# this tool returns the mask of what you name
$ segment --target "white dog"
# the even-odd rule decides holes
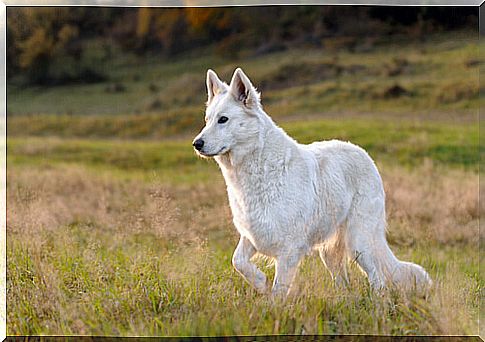
[[[260,293],[268,292],[269,286],[265,274],[250,261],[257,252],[275,259],[276,272],[271,293],[287,295],[302,257],[316,249],[336,282],[347,281],[346,260],[354,260],[367,275],[371,285],[379,289],[392,284],[407,286],[432,283],[427,273],[421,266],[412,263],[399,261],[390,250],[385,237],[386,224],[385,195],[381,178],[373,161],[363,149],[350,143],[334,140],[302,145],[291,138],[263,111],[258,93],[242,70],[238,68],[234,73],[230,85],[222,82],[212,70],[207,71],[208,100],[205,119],[206,125],[193,142],[193,146],[201,156],[214,158],[222,171],[226,184],[234,224],[240,234],[240,239],[232,260],[235,269]]]

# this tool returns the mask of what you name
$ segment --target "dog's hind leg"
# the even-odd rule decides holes
[[[266,275],[253,264],[250,260],[257,252],[255,248],[247,238],[241,236],[241,237],[235,251],[232,259],[232,263],[234,267],[243,277],[247,282],[251,285],[260,293],[266,293],[269,289],[269,285],[267,281]]]
[[[347,219],[347,225],[348,243],[350,257],[354,260],[367,275],[370,283],[373,288],[378,289],[384,288],[392,277],[393,270],[398,266],[399,262],[390,249],[387,243],[385,235],[385,228],[386,222],[385,218],[384,199],[379,197],[373,198],[362,196],[354,199],[354,202]]]
[[[330,273],[334,282],[338,286],[344,286],[348,284],[348,277],[346,264],[347,260],[347,254],[346,243],[342,235],[336,235],[322,246],[318,249],[320,257],[322,261]]]
[[[352,257],[357,263],[366,273],[373,288],[378,289],[396,285],[403,288],[412,288],[425,289],[432,284],[429,274],[420,266],[410,262],[403,262],[397,259],[391,250],[386,240],[385,233],[386,222],[385,217],[384,200],[378,198],[373,200],[368,198],[362,197],[349,214],[348,219],[349,249]]]

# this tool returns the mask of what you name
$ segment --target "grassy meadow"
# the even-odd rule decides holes
[[[479,271],[478,240],[478,161],[478,69],[480,65],[477,37],[464,31],[433,36],[425,41],[398,39],[353,51],[336,48],[285,51],[254,57],[242,55],[237,61],[214,57],[209,49],[168,62],[152,58],[142,61],[131,55],[115,59],[106,83],[37,88],[8,87],[7,146],[7,334],[180,336],[205,335],[315,334],[478,335],[480,301],[484,280]],[[190,142],[203,125],[206,69],[212,68],[228,81],[236,65],[242,67],[262,93],[264,108],[287,132],[302,143],[333,138],[349,140],[365,148],[375,160],[383,178],[387,195],[388,241],[398,258],[422,264],[430,273],[435,285],[427,295],[394,292],[372,293],[366,279],[355,265],[350,265],[350,287],[337,289],[316,254],[305,258],[296,280],[297,294],[282,304],[254,292],[231,267],[231,257],[238,240],[227,202],[224,181],[214,162],[195,157]],[[263,258],[256,260],[266,274],[273,276],[271,264]]]

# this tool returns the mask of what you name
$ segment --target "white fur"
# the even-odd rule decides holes
[[[385,205],[385,195],[381,178],[373,161],[363,149],[348,142],[333,140],[313,143],[309,145],[299,144],[278,127],[262,109],[258,93],[241,69],[236,69],[229,86],[221,81],[211,69],[207,74],[208,100],[206,114],[206,125],[195,140],[203,139],[204,145],[199,154],[215,158],[225,178],[234,224],[241,236],[233,257],[233,265],[246,280],[260,292],[266,292],[269,288],[266,277],[250,260],[257,252],[275,259],[276,273],[272,288],[273,294],[288,294],[301,258],[317,248],[323,261],[337,282],[347,281],[346,260],[355,260],[368,277],[372,287],[381,289],[393,283],[407,287],[416,284],[430,285],[431,281],[425,270],[419,265],[399,261],[390,250],[385,237],[386,222]],[[228,118],[227,123],[217,123],[221,115]]]

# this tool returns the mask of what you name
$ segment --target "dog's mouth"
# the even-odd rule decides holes
[[[223,146],[218,152],[214,153],[206,153],[202,151],[196,151],[198,154],[204,157],[212,157],[223,154],[227,152],[227,150],[226,146]]]

